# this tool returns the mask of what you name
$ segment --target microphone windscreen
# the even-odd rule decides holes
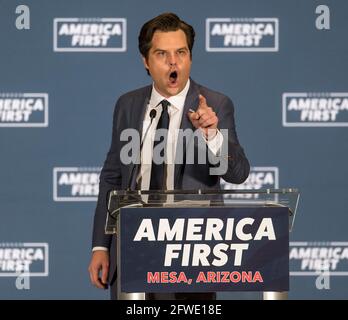
[[[150,112],[150,117],[151,119],[155,118],[157,113],[155,109],[152,109]]]

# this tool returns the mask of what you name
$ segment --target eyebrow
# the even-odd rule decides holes
[[[165,52],[169,50],[167,50],[158,48],[154,50],[154,52],[163,51]],[[188,52],[188,48],[186,47],[183,47],[176,49],[176,51],[183,50],[187,50]]]

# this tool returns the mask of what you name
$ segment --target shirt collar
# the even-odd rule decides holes
[[[165,99],[165,100],[169,101],[174,108],[179,110],[183,108],[184,106],[185,101],[190,85],[190,80],[189,78],[183,90],[176,95],[168,98],[163,97],[155,88],[154,84],[152,85],[152,89],[150,101],[150,105],[153,107],[157,106],[161,101]]]

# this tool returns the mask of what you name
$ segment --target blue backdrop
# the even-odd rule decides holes
[[[107,299],[109,294],[91,287],[87,270],[90,257],[91,234],[97,188],[98,176],[111,140],[112,114],[116,99],[123,93],[150,83],[137,49],[137,35],[143,23],[161,12],[173,11],[196,28],[196,40],[193,52],[192,78],[202,84],[230,96],[234,103],[238,135],[252,166],[250,178],[245,187],[253,188],[276,187],[298,187],[302,193],[297,216],[291,237],[290,260],[291,265],[290,298],[313,298],[317,299],[348,298],[348,237],[347,233],[348,149],[347,145],[348,105],[347,69],[348,65],[347,22],[348,3],[344,1],[258,0],[175,1],[93,0],[34,0],[0,0],[0,182],[0,299]],[[15,12],[18,5],[26,5],[30,12],[30,29],[20,29],[23,11]],[[322,290],[316,272],[325,265],[329,267],[329,281]],[[223,293],[220,298],[253,298],[259,296],[251,293],[232,294]],[[29,283],[18,272],[27,268],[32,272]],[[317,28],[329,18],[330,30]],[[325,4],[327,12],[315,12],[319,4]],[[93,31],[92,24],[105,26]],[[112,30],[106,24],[114,26]]]

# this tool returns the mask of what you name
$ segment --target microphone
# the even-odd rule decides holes
[[[153,119],[156,117],[157,111],[154,109],[152,109],[149,115],[151,120],[149,125],[146,130],[143,138],[140,145],[139,152],[137,156],[136,162],[132,168],[131,173],[130,173],[127,185],[127,189],[125,190],[129,191],[131,190],[130,187],[135,168],[137,167],[137,164],[141,155],[143,146],[143,144],[147,136],[149,130],[152,124]]]
[[[148,131],[151,126],[153,120],[156,116],[157,112],[155,109],[153,109],[151,110],[149,115],[151,120],[150,119],[150,123],[149,126],[148,126],[143,138],[140,146],[140,150],[139,155],[141,154],[144,141],[147,135]]]

